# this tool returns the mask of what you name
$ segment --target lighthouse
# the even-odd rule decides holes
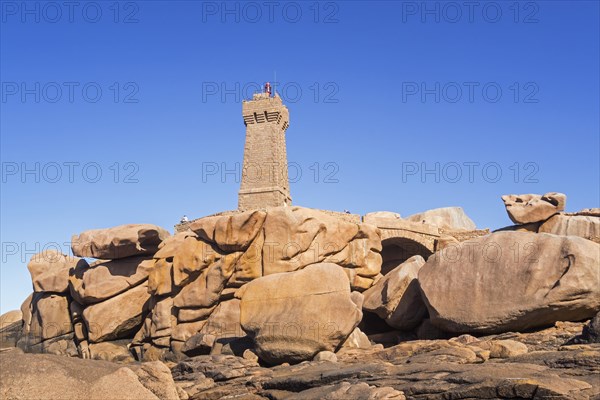
[[[271,84],[266,83],[263,92],[254,94],[251,100],[243,101],[242,106],[243,119],[246,130],[242,176],[238,200],[238,209],[241,211],[291,205],[288,171],[285,134],[289,124],[289,114],[288,110],[277,93],[272,94]]]

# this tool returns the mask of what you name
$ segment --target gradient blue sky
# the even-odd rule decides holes
[[[302,176],[290,185],[295,205],[362,213],[379,210],[393,210],[405,216],[436,207],[461,206],[480,228],[496,228],[511,224],[500,199],[501,194],[558,191],[568,194],[567,210],[599,206],[599,3],[595,1],[480,2],[471,12],[460,2],[429,2],[424,13],[421,2],[274,2],[272,17],[264,3],[229,3],[192,1],[82,2],[72,12],[60,2],[27,2],[27,11],[19,2],[1,1],[0,69],[2,85],[0,129],[2,158],[0,312],[17,308],[32,289],[26,263],[35,251],[58,246],[66,251],[72,233],[127,223],[155,223],[170,230],[184,213],[193,218],[237,207],[238,179],[232,174],[203,176],[203,169],[216,165],[232,169],[242,160],[245,130],[241,116],[241,98],[252,92],[252,85],[276,78],[292,117],[287,136],[288,160],[301,168]],[[434,169],[439,162],[439,175],[402,175],[411,167]],[[472,163],[474,174],[470,180],[468,163]],[[103,95],[93,102],[98,87]],[[463,176],[456,178],[457,165]]]

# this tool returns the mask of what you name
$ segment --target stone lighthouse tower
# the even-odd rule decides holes
[[[263,93],[254,94],[253,99],[248,101],[243,101],[242,110],[246,133],[241,184],[238,201],[238,209],[242,211],[270,207],[282,206],[291,204],[289,185],[285,135],[287,129],[289,125],[289,112],[278,95],[271,96],[271,87],[267,82]]]

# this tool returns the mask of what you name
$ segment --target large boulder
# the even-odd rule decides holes
[[[577,236],[600,243],[600,216],[584,215],[574,215],[558,214],[553,216],[542,224],[539,228],[539,233],[549,233],[557,235],[568,235]]]
[[[353,300],[344,270],[336,264],[321,263],[308,266],[302,270],[294,272],[274,274],[257,279],[245,285],[241,294],[240,317],[242,328],[254,339],[258,356],[267,363],[276,364],[287,362],[294,363],[312,359],[319,351],[334,351],[344,342],[361,320],[362,314],[360,308]]]
[[[233,213],[197,219],[189,225],[189,230],[178,233],[162,241],[150,262],[147,286],[154,301],[149,302],[150,314],[134,338],[135,346],[151,343],[159,347],[183,348],[186,340],[202,332],[201,352],[207,350],[204,336],[214,338],[213,352],[238,353],[249,341],[239,326],[239,309],[234,294],[247,283],[266,275],[299,270],[318,262],[333,262],[341,266],[351,287],[356,290],[365,290],[378,278],[381,266],[381,241],[378,229],[372,225],[349,222],[342,218],[316,210],[297,207],[276,207],[265,210]],[[158,308],[167,296],[173,300],[168,313]],[[106,286],[121,288],[125,285],[114,285],[118,278],[106,276]],[[100,298],[85,293],[88,304]],[[174,317],[169,327],[167,315]],[[76,290],[74,296],[81,295],[81,290]],[[119,284],[126,282],[119,276]],[[82,275],[84,281],[89,271]]]
[[[560,320],[575,321],[591,318],[600,308],[600,287],[598,280],[600,269],[600,245],[581,238],[522,232],[499,232],[467,241],[434,254],[420,270],[418,279],[424,296],[432,323],[445,331],[457,333],[493,333],[509,331],[519,331],[548,325]]]
[[[417,255],[412,257],[388,273],[373,286],[363,293],[364,297],[363,310],[375,313],[389,325],[400,330],[409,330],[417,327],[427,315],[427,309],[421,297],[418,279],[418,272],[426,262],[421,256]]]
[[[126,291],[140,284],[146,280],[154,264],[153,260],[145,256],[131,257],[109,261],[102,260],[88,265],[79,265],[72,270],[69,278],[70,286],[70,293],[77,302],[84,305],[96,303],[108,299]]]
[[[412,215],[405,218],[408,221],[432,225],[445,230],[475,230],[477,225],[469,218],[461,207],[446,207],[444,208],[439,208]]]
[[[144,283],[105,301],[88,306],[83,312],[83,318],[86,324],[88,333],[89,341],[93,343],[130,337],[140,328],[148,308],[147,304],[150,298],[147,285]]]
[[[68,291],[69,270],[72,268],[84,268],[88,266],[87,262],[80,258],[67,256],[55,250],[47,250],[32,256],[27,266],[31,276],[34,290],[36,292],[49,292],[62,293]]]
[[[89,257],[101,259],[116,259],[139,255],[145,255],[154,254],[158,249],[159,244],[170,235],[169,232],[155,225],[149,224],[128,224],[105,229],[88,230],[78,235],[72,237],[71,247],[74,255],[81,257]]]
[[[566,195],[562,193],[551,192],[543,195],[532,194],[510,195],[501,196],[507,212],[511,220],[517,224],[523,224],[543,221],[555,214],[565,209],[566,199]]]

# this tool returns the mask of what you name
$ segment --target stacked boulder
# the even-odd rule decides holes
[[[74,330],[70,314],[69,305],[71,301],[69,290],[69,271],[76,267],[87,268],[87,262],[81,258],[66,256],[55,250],[47,250],[33,256],[28,264],[28,268],[32,279],[34,292],[26,299],[21,308],[23,322],[21,334],[16,345],[27,352],[77,355],[74,339]]]
[[[160,244],[170,236],[167,231],[157,226],[148,224],[131,224],[112,228],[87,231],[72,238],[72,251],[77,256],[97,258],[90,266],[78,266],[71,270],[69,278],[69,289],[74,300],[71,304],[71,315],[80,352],[84,357],[112,359],[119,355],[127,357],[126,346],[129,340],[140,327],[149,307],[148,278],[152,265],[152,257]]]
[[[511,220],[516,224],[532,224],[539,223],[546,220],[552,216],[565,209],[566,201],[566,195],[562,193],[551,192],[543,195],[532,194],[512,195],[507,195],[501,196],[507,212]]]
[[[16,345],[27,352],[37,352],[96,358],[115,359],[115,354],[119,352],[122,358],[128,358],[127,342],[139,328],[147,310],[149,296],[146,282],[149,274],[149,261],[161,242],[170,235],[167,231],[154,225],[138,224],[88,231],[72,238],[72,249],[74,256],[67,256],[55,250],[44,251],[33,256],[28,265],[32,279],[34,291],[21,307],[23,324]],[[90,264],[81,257],[98,259]]]
[[[509,217],[516,225],[500,229],[505,230],[527,231],[567,236],[579,236],[600,244],[600,209],[596,208],[582,210],[578,212],[570,213],[564,212],[566,201],[566,194],[553,192],[542,195],[533,194],[513,195],[502,196]]]

